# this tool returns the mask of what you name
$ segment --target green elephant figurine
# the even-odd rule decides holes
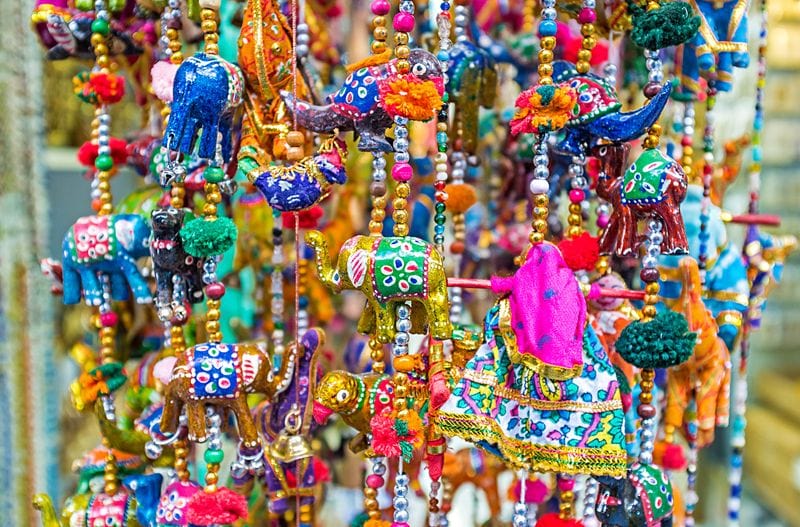
[[[327,240],[320,231],[309,231],[305,237],[306,243],[315,250],[317,269],[321,282],[337,293],[346,289],[360,290],[366,297],[367,303],[358,325],[358,331],[363,334],[374,334],[381,343],[390,343],[395,336],[395,305],[402,302],[411,301],[411,333],[426,333],[426,325],[430,327],[430,332],[435,339],[446,340],[451,338],[452,330],[449,314],[449,300],[447,292],[447,282],[442,256],[434,246],[418,238],[410,237],[355,236],[346,241],[339,254],[335,269],[331,264]]]

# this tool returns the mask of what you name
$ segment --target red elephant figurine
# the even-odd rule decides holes
[[[656,149],[646,149],[626,172],[625,169],[629,145],[612,143],[599,145],[591,149],[591,155],[600,160],[601,168],[596,190],[599,197],[609,202],[614,207],[609,223],[599,241],[601,254],[615,254],[619,256],[627,256],[634,252],[639,241],[638,232],[638,221],[645,219],[659,219],[663,226],[662,254],[683,254],[688,252],[688,243],[679,205],[686,197],[688,186],[687,178],[679,163],[667,157]]]

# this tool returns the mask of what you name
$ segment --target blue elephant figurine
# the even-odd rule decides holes
[[[730,0],[723,2],[704,0],[693,0],[690,2],[701,19],[700,30],[687,44],[683,53],[682,68],[682,79],[685,90],[697,93],[699,74],[711,71],[716,65],[716,88],[720,91],[731,91],[733,67],[747,68],[749,64],[748,39],[748,12],[750,4],[749,0]]]
[[[162,147],[185,154],[192,153],[198,133],[200,137],[197,155],[202,158],[211,159],[215,157],[218,134],[221,134],[222,154],[227,160],[231,150],[231,126],[234,109],[242,103],[244,80],[241,70],[235,65],[217,56],[198,53],[182,63],[176,73],[173,88],[173,102],[170,116],[162,143]]]
[[[82,296],[89,305],[100,305],[103,299],[103,286],[98,274],[109,276],[111,299],[116,300],[125,300],[129,297],[128,286],[133,292],[137,303],[151,302],[152,298],[148,284],[140,273],[136,263],[137,259],[149,255],[151,230],[144,217],[134,214],[113,214],[102,216],[87,216],[78,219],[65,235],[62,246],[63,250],[62,266],[63,270],[63,299],[66,304],[77,304]]]

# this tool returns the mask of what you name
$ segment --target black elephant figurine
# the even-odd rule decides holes
[[[100,305],[103,300],[104,287],[97,275],[103,275],[109,278],[111,300],[127,300],[129,296],[128,287],[132,290],[137,303],[146,303],[153,300],[147,283],[136,265],[136,259],[150,255],[150,228],[144,217],[134,214],[113,214],[81,217],[77,220],[65,235],[62,246],[63,300],[65,304],[76,304],[83,295],[87,304]]]
[[[203,301],[203,285],[202,281],[203,259],[192,256],[185,251],[180,233],[185,212],[171,207],[154,210],[151,216],[153,233],[150,249],[157,286],[157,295],[156,300],[159,317],[163,320],[168,320],[174,317],[184,319],[186,315],[183,300],[195,303]]]
[[[596,515],[603,527],[672,527],[673,496],[671,483],[664,472],[656,466],[634,463],[628,467],[627,477],[618,479],[608,476],[594,476],[600,485],[596,505]]]

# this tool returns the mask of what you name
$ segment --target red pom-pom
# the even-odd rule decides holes
[[[84,166],[90,167],[94,167],[95,160],[98,155],[98,145],[91,141],[86,141],[80,147],[77,154],[78,161]],[[127,161],[128,155],[128,150],[126,141],[119,138],[111,137],[109,140],[109,146],[111,150],[111,155],[115,165],[122,165]]]
[[[655,463],[667,470],[681,470],[685,468],[687,464],[687,460],[685,456],[683,448],[679,444],[668,443],[664,441],[657,441],[654,446],[653,458]]]
[[[525,493],[525,502],[529,504],[539,504],[544,502],[547,498],[549,494],[548,486],[539,478],[531,479],[530,478],[525,481],[526,486]],[[520,497],[521,484],[520,480],[517,480],[510,492],[514,502],[518,501]]]
[[[313,229],[317,227],[319,221],[322,217],[324,213],[323,207],[316,205],[315,206],[299,211],[299,227],[303,229]],[[295,213],[291,212],[284,212],[282,215],[282,224],[284,229],[295,229]]]
[[[578,519],[564,519],[560,518],[558,513],[547,513],[539,518],[535,526],[536,527],[583,527],[583,522]]]
[[[186,515],[188,523],[201,526],[208,526],[222,524],[230,524],[240,519],[246,518],[248,514],[247,502],[246,498],[225,487],[220,487],[214,492],[208,493],[204,491],[197,492],[188,500]]]
[[[573,271],[582,270],[593,270],[599,258],[599,249],[598,238],[591,235],[585,231],[576,237],[563,239],[558,245],[565,262]]]
[[[395,423],[393,417],[382,415],[376,415],[370,421],[373,436],[371,444],[373,450],[378,454],[388,457],[396,457],[401,455],[400,440],[394,426]]]
[[[92,73],[89,83],[99,102],[107,104],[113,104],[120,101],[123,97],[125,93],[125,81],[123,76],[110,73]]]

